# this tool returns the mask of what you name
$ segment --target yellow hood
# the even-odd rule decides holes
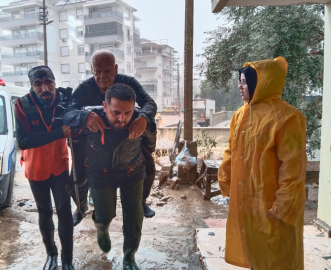
[[[284,57],[279,56],[273,60],[264,60],[253,62],[248,62],[243,67],[250,66],[256,70],[257,74],[257,83],[253,98],[251,104],[257,103],[272,96],[276,96],[281,97],[283,89],[285,85],[285,80],[288,68],[288,64]]]

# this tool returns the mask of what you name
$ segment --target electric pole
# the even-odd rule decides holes
[[[52,20],[48,21],[48,13],[47,8],[45,2],[45,0],[43,0],[43,4],[42,7],[39,7],[39,20],[43,21],[42,22],[38,24],[43,25],[43,30],[44,48],[44,65],[47,66],[48,66],[48,60],[47,41],[47,30],[46,26],[50,23],[54,21]]]
[[[194,11],[194,0],[185,0],[185,41],[184,54],[185,52],[184,61],[184,140],[189,140],[189,141],[193,140],[193,108],[192,110],[193,102],[193,27],[194,19],[193,21]]]
[[[179,63],[177,63],[177,103],[178,115],[180,116],[181,107],[180,100],[180,80],[179,67]]]

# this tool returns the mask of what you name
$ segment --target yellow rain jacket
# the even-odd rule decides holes
[[[257,73],[257,85],[251,102],[247,103],[234,114],[231,122],[229,144],[218,172],[218,178],[221,190],[223,196],[230,196],[230,201],[226,232],[225,261],[233,265],[261,270],[304,270],[303,247],[303,219],[306,196],[305,191],[305,179],[307,158],[306,153],[306,119],[299,111],[284,101],[280,97],[284,88],[288,65],[284,57],[279,57],[273,60],[268,60],[246,63],[255,69]]]

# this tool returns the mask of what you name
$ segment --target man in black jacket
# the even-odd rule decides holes
[[[91,132],[104,132],[105,126],[101,118],[94,112],[85,111],[80,108],[87,106],[100,106],[105,98],[105,93],[108,88],[114,84],[123,83],[131,87],[135,92],[137,98],[136,101],[141,108],[136,119],[130,124],[129,129],[130,134],[129,139],[135,139],[142,135],[147,125],[153,122],[157,109],[156,103],[145,91],[135,78],[117,73],[118,66],[115,63],[115,57],[111,52],[102,50],[95,52],[92,56],[92,61],[93,77],[80,84],[75,91],[63,116],[63,122],[68,126],[73,127],[77,127],[81,125],[88,127]],[[81,207],[83,214],[87,209],[87,195],[88,191],[87,184],[87,180],[83,166],[85,158],[84,149],[84,138],[73,139],[73,145],[75,158],[77,179],[79,183],[79,192],[81,203]],[[144,148],[144,155],[146,163],[146,177],[144,180],[144,193],[142,203],[145,217],[153,217],[156,213],[148,207],[146,203],[146,199],[149,195],[155,176],[155,166],[152,154],[147,148]],[[73,216],[75,226],[81,221],[77,219],[77,209]],[[74,187],[72,183],[71,187],[73,200],[76,200],[74,193]],[[73,173],[71,173],[71,184],[73,181]]]
[[[97,230],[97,239],[99,247],[105,252],[109,252],[111,248],[111,243],[108,230],[110,222],[116,215],[117,188],[120,188],[121,199],[123,211],[124,256],[123,263],[123,269],[139,269],[135,261],[135,254],[139,246],[141,235],[143,216],[143,208],[141,204],[143,196],[143,180],[145,177],[145,164],[142,145],[148,148],[150,152],[154,152],[156,141],[156,127],[154,122],[147,126],[142,135],[131,140],[129,128],[133,121],[139,117],[140,110],[135,109],[135,94],[132,88],[124,84],[115,84],[107,90],[101,111],[96,109],[92,111],[101,118],[104,128],[104,132],[93,132],[88,128],[84,127],[79,131],[86,136],[85,143],[85,149],[86,159],[84,163],[89,185],[93,196],[95,209],[92,216]]]

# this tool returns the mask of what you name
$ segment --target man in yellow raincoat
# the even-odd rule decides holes
[[[275,59],[246,63],[240,73],[239,87],[242,97],[247,103],[235,113],[231,122],[229,144],[218,172],[218,178],[221,190],[223,196],[230,196],[230,201],[226,232],[225,261],[231,264],[256,270],[303,270],[303,230],[305,199],[305,178],[307,158],[306,153],[306,119],[299,111],[280,98],[285,82],[288,66],[286,61],[282,56]]]

